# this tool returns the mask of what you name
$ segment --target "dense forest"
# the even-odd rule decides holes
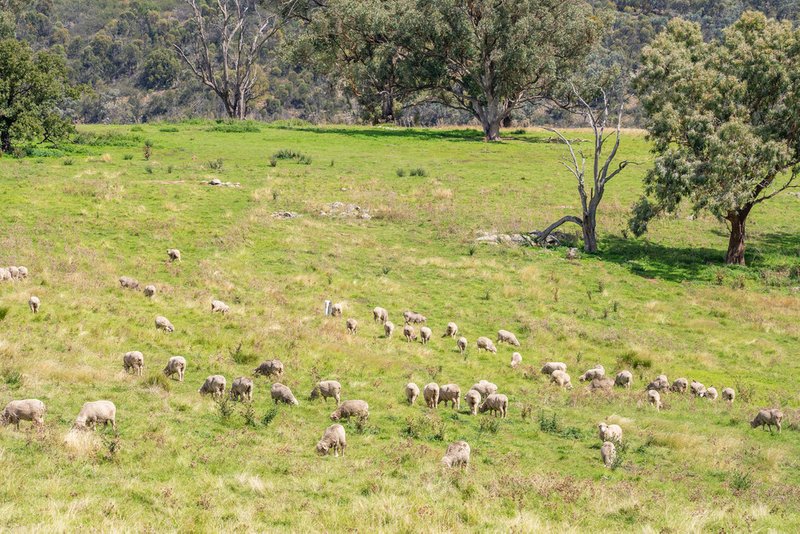
[[[126,123],[182,119],[194,117],[223,117],[225,113],[218,99],[197,80],[180,60],[173,45],[184,38],[187,5],[179,0],[0,0],[0,36],[14,36],[29,43],[35,49],[49,49],[65,56],[70,79],[81,87],[80,97],[74,101],[73,115],[88,123]],[[747,9],[755,9],[780,20],[800,21],[800,3],[793,0],[593,0],[592,7],[605,23],[602,44],[592,57],[593,66],[616,66],[627,72],[635,70],[642,49],[673,17],[680,17],[700,23],[707,37],[716,36]],[[282,26],[276,40],[261,53],[260,64],[266,81],[249,113],[253,118],[264,119],[298,118],[315,122],[352,122],[365,119],[365,115],[346,87],[300,58],[294,45],[301,40],[308,21],[306,9]],[[395,120],[416,124],[459,123],[471,120],[468,113],[425,102],[416,102],[399,110]],[[563,112],[528,106],[515,112],[512,117],[516,123],[563,121]],[[630,107],[628,124],[638,122],[638,107],[635,101]],[[320,9],[318,1],[310,9]]]

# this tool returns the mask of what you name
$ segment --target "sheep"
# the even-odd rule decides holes
[[[615,424],[609,425],[603,422],[598,424],[598,432],[600,440],[604,442],[611,442],[622,443],[622,430],[620,426]]]
[[[6,268],[2,267],[0,267],[0,281],[6,280],[10,280],[12,278],[11,275],[10,271]]]
[[[327,404],[327,398],[334,398],[337,405],[341,402],[341,392],[342,386],[338,381],[330,380],[324,380],[317,383],[312,390],[310,394],[309,399],[313,401],[321,396]]]
[[[450,468],[460,467],[466,469],[468,466],[470,458],[470,447],[468,443],[464,441],[457,441],[448,445],[446,452],[441,461],[444,466]]]
[[[476,346],[478,350],[482,349],[496,354],[497,350],[492,341],[487,337],[481,337],[477,338],[476,342]]]
[[[653,405],[654,405],[658,412],[662,407],[662,405],[659,391],[653,389],[647,391],[648,402]]]
[[[497,338],[497,343],[508,343],[514,346],[520,346],[519,342],[514,334],[508,331],[502,329],[498,331]]]
[[[670,388],[671,391],[679,393],[685,393],[688,388],[688,380],[685,378],[679,378],[675,380]]]
[[[146,285],[143,291],[145,296],[149,298],[151,298],[155,295],[156,291],[156,287],[153,285]]]
[[[466,338],[462,336],[457,341],[457,347],[460,353],[462,354],[466,351],[468,343],[467,339]]]
[[[39,298],[35,296],[31,296],[29,299],[29,306],[31,310],[34,314],[39,312],[40,305],[40,300]]]
[[[375,322],[379,321],[384,325],[388,320],[388,314],[387,310],[381,307],[375,307],[373,310],[373,318]]]
[[[174,327],[170,321],[166,317],[160,316],[155,317],[155,325],[158,330],[162,330],[168,333],[174,332]]]
[[[783,413],[778,409],[761,409],[750,423],[752,429],[760,425],[763,430],[765,426],[769,428],[770,432],[772,432],[772,425],[776,426],[780,435],[782,429],[781,422],[783,418]]]
[[[333,424],[325,430],[321,439],[316,446],[317,453],[322,456],[327,455],[331,449],[334,451],[334,456],[338,457],[340,451],[343,457],[344,456],[346,445],[346,436],[344,427],[339,424]]]
[[[178,375],[178,381],[183,383],[185,370],[187,365],[185,358],[181,356],[172,356],[168,361],[166,366],[163,370],[164,374],[168,377],[170,377],[176,374]]]
[[[718,393],[716,389],[712,386],[708,387],[704,393],[704,397],[712,401],[716,400],[718,397]]]
[[[419,387],[415,383],[411,382],[406,385],[405,390],[406,398],[409,404],[410,405],[414,405],[420,393]]]
[[[235,379],[232,383],[230,390],[230,396],[233,401],[243,401],[251,402],[253,398],[254,383],[250,378],[242,376]]]
[[[607,468],[611,468],[614,464],[617,457],[616,448],[613,442],[605,441],[601,447],[601,457],[604,464]]]
[[[598,364],[593,368],[588,370],[579,377],[579,381],[583,382],[586,381],[590,381],[590,382],[596,378],[601,378],[605,376],[605,371],[603,366]]]
[[[448,337],[455,338],[458,332],[458,328],[457,324],[453,322],[449,322],[447,325],[445,332],[442,337]]]
[[[602,377],[594,378],[588,387],[590,391],[603,390],[608,391],[612,390],[615,382],[609,377],[604,376]]]
[[[279,402],[291,405],[299,405],[299,401],[295,397],[291,391],[290,388],[280,383],[274,383],[271,387],[271,397],[276,405]]]
[[[36,425],[43,425],[46,408],[44,403],[37,399],[26,399],[24,400],[13,400],[8,403],[0,415],[0,425],[4,426],[10,424],[14,424],[17,431],[20,427],[20,421],[30,421]]]
[[[487,396],[480,406],[478,412],[483,413],[490,410],[495,416],[499,416],[504,419],[507,415],[508,399],[506,395],[494,393]]]
[[[27,267],[23,266],[18,266],[19,276],[21,278],[27,278],[29,273]]]
[[[498,388],[496,384],[489,382],[485,380],[480,380],[479,382],[473,385],[471,389],[477,391],[482,397],[486,397],[497,392]]]
[[[560,387],[568,389],[572,389],[573,387],[571,381],[570,375],[559,369],[555,369],[551,374],[551,383],[555,383]]]
[[[284,366],[282,362],[276,358],[272,360],[268,360],[260,364],[253,372],[254,376],[264,376],[269,378],[274,375],[279,378],[281,377],[284,371]]]
[[[440,394],[440,390],[439,385],[433,382],[424,386],[423,391],[423,396],[426,403],[427,407],[432,409],[437,408]]]
[[[647,385],[646,390],[648,391],[652,390],[661,392],[662,391],[667,391],[669,387],[669,382],[666,375],[662,374],[652,381]]]
[[[119,282],[122,288],[131,289],[138,289],[139,285],[138,281],[130,277],[126,276],[119,277]]]
[[[383,325],[384,327],[384,337],[386,338],[390,338],[393,334],[395,327],[394,323],[391,323],[393,322],[387,320]]]
[[[420,335],[421,343],[426,345],[431,338],[432,336],[432,330],[428,327],[424,326],[420,328]]]
[[[170,261],[176,261],[181,262],[181,254],[180,250],[173,248],[167,250],[167,254]]]
[[[403,313],[405,324],[416,323],[414,324],[425,323],[427,320],[427,318],[421,314],[408,310]]]
[[[338,421],[342,419],[348,419],[351,417],[356,417],[363,421],[365,421],[369,416],[369,408],[368,403],[362,400],[349,400],[344,402],[330,415],[330,419],[334,421]]]
[[[97,400],[99,401],[86,402],[82,407],[75,421],[74,428],[84,430],[82,429],[94,428],[96,424],[102,424],[106,426],[110,423],[113,429],[116,430],[116,425],[115,421],[116,415],[116,408],[113,402],[105,400]]]
[[[551,375],[554,371],[558,370],[566,372],[567,368],[567,364],[560,362],[547,362],[541,369],[541,373],[547,375]]]
[[[690,390],[692,394],[696,397],[701,397],[705,396],[706,390],[705,386],[701,383],[693,379],[690,385]]]
[[[123,364],[125,372],[134,372],[136,375],[141,376],[143,372],[144,362],[144,357],[141,351],[129,351],[123,355]]]
[[[343,312],[344,304],[342,303],[336,303],[332,305],[330,315],[335,317],[337,316],[341,316]]]
[[[464,398],[470,410],[470,415],[477,415],[477,412],[482,399],[480,394],[476,389],[472,389],[467,392]]]
[[[633,381],[633,376],[631,372],[627,370],[623,370],[618,373],[615,378],[614,382],[616,386],[622,387],[630,389]]]
[[[450,402],[453,408],[457,410],[460,409],[460,399],[461,391],[458,385],[454,384],[447,384],[440,387],[439,394],[438,403],[444,402],[446,407],[448,402]]]
[[[218,300],[211,300],[211,309],[212,313],[220,313],[225,314],[229,312],[229,306],[222,301]]]
[[[347,333],[353,335],[356,333],[358,326],[357,320],[352,318],[348,318],[346,322],[346,327]]]
[[[735,392],[733,388],[728,387],[723,389],[721,393],[722,397],[723,400],[727,401],[732,404],[735,398]]]
[[[11,279],[16,279],[20,277],[19,272],[19,268],[15,266],[8,266],[7,270]]]
[[[210,394],[215,398],[223,398],[226,385],[226,380],[224,376],[220,375],[210,375],[205,381],[198,391],[202,395]]]
[[[512,354],[512,358],[510,364],[512,368],[517,368],[522,362],[522,357],[520,353],[519,352],[515,352]]]
[[[403,334],[407,342],[410,342],[417,339],[417,337],[413,327],[410,325],[406,324],[403,329]]]

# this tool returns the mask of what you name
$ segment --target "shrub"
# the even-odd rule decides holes
[[[743,492],[749,489],[752,485],[752,478],[750,473],[738,471],[736,471],[731,474],[730,486],[734,491],[734,493],[738,493]]]
[[[207,165],[208,165],[209,169],[216,171],[221,171],[223,170],[224,162],[222,158],[218,158],[215,160],[208,161]]]
[[[169,391],[171,386],[171,381],[161,372],[153,372],[144,380],[143,385],[149,387],[156,387],[160,388],[165,391]]]
[[[405,175],[405,171],[403,168],[400,168],[396,169],[396,175],[399,177],[404,177]]]
[[[312,123],[302,119],[292,118],[293,119],[276,120],[271,122],[267,126],[271,128],[276,128],[285,129],[298,128],[312,126]]]
[[[279,414],[279,409],[277,405],[270,408],[265,414],[262,419],[262,424],[267,427],[275,418]]]
[[[135,146],[142,142],[143,138],[138,135],[123,134],[116,132],[107,132],[103,133],[78,133],[71,139],[74,144],[93,146],[107,146],[130,147]],[[141,131],[141,128],[135,130],[136,126],[130,130],[133,131]]]
[[[427,176],[427,171],[423,168],[420,167],[409,170],[409,174],[411,176],[416,176],[423,177]]]
[[[63,160],[62,163],[65,166],[70,166],[74,164],[74,160],[71,158],[67,158]]]
[[[211,132],[236,133],[256,133],[260,132],[260,129],[254,121],[244,121],[239,120],[235,121],[221,121],[207,130]]]
[[[310,165],[312,162],[312,158],[306,155],[301,155],[298,159],[298,163],[301,164],[306,165]]]
[[[123,160],[124,160],[128,161],[133,159],[133,155],[131,154],[127,154],[123,155]]]
[[[270,167],[276,167],[277,165],[277,157],[274,155],[270,157],[269,162]]]
[[[617,358],[618,367],[629,367],[635,369],[649,369],[652,367],[653,363],[652,359],[648,356],[639,354],[634,351],[628,351]]]
[[[10,310],[10,307],[6,306],[2,306],[1,308],[0,306],[0,321],[4,320]]]
[[[226,420],[230,417],[233,412],[234,408],[230,399],[228,396],[224,396],[216,401],[218,409],[219,414],[222,420]]]
[[[11,368],[5,368],[2,373],[2,379],[3,381],[9,389],[18,389],[22,385],[23,379],[21,372],[15,369]]]
[[[251,402],[246,402],[244,405],[243,415],[246,425],[254,427],[256,426],[256,422],[255,411]]]
[[[559,427],[556,413],[552,413],[552,417],[547,417],[542,410],[539,414],[539,424],[541,432],[557,434],[559,430]]]
[[[154,169],[152,166],[148,165],[144,169],[147,174],[152,174],[154,173]]]
[[[255,362],[257,358],[257,355],[251,352],[243,351],[242,348],[243,342],[240,341],[236,347],[230,350],[231,357],[234,362],[238,364],[251,364]]]
[[[143,149],[143,153],[144,159],[149,161],[150,158],[152,154],[152,145],[153,147],[152,141],[148,140],[144,141]]]
[[[487,416],[483,416],[480,420],[478,430],[479,434],[489,433],[494,434],[498,433],[499,427],[499,420],[495,417]]]
[[[179,132],[179,129],[176,127],[164,127],[159,129],[160,132],[169,133],[175,133]]]

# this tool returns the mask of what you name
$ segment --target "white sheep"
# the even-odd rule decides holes
[[[522,362],[522,357],[520,353],[519,352],[515,352],[512,354],[512,358],[510,364],[512,368],[517,368]]]
[[[333,424],[325,430],[321,439],[316,446],[317,453],[323,456],[328,454],[330,450],[334,450],[334,456],[338,457],[340,452],[344,457],[346,445],[346,436],[344,427],[339,424]]]
[[[170,377],[176,374],[178,375],[178,381],[183,382],[184,378],[184,374],[186,369],[186,361],[184,357],[180,356],[172,356],[168,361],[163,371],[166,376]]]
[[[620,426],[615,424],[609,425],[603,422],[598,424],[598,432],[600,440],[604,442],[611,441],[611,442],[622,443],[622,430]]]
[[[254,384],[252,379],[243,376],[235,379],[232,383],[230,390],[231,399],[235,401],[242,401],[252,402],[253,396]]]
[[[662,405],[659,391],[654,389],[647,391],[647,397],[650,404],[654,405],[657,410],[660,410],[662,407]]]
[[[453,408],[457,410],[460,409],[460,401],[461,391],[458,385],[454,384],[447,384],[440,387],[438,399],[438,403],[444,402],[446,407],[448,402],[450,402]]]
[[[414,405],[420,393],[419,387],[415,383],[411,382],[406,385],[405,389],[406,399],[410,405]]]
[[[0,281],[7,280],[11,280],[12,278],[10,271],[6,268],[4,267],[0,267]]]
[[[27,278],[29,273],[27,267],[23,266],[18,266],[18,269],[20,278]]]
[[[462,354],[466,351],[468,344],[467,338],[466,338],[462,336],[458,338],[457,343],[457,347],[460,353]]]
[[[381,307],[375,307],[373,310],[373,318],[375,322],[380,322],[384,324],[388,321],[388,314],[387,310]]]
[[[603,366],[598,364],[593,368],[588,370],[579,377],[579,381],[591,381],[597,378],[601,378],[605,376],[605,371]]]
[[[631,372],[627,370],[623,370],[618,373],[617,374],[614,382],[616,386],[625,388],[630,389],[633,381],[633,376]]]
[[[617,455],[615,446],[613,442],[607,441],[603,443],[600,450],[602,461],[606,467],[611,468],[614,464],[616,460]]]
[[[391,323],[393,322],[387,320],[384,324],[384,337],[386,338],[390,338],[393,334],[395,327],[394,323]]]
[[[40,299],[36,296],[31,296],[28,303],[30,308],[33,313],[38,313],[40,306]]]
[[[229,312],[229,306],[222,301],[218,300],[211,300],[211,309],[212,313],[220,313],[225,314]]]
[[[290,388],[280,383],[274,383],[271,387],[271,397],[276,405],[279,402],[291,405],[299,405],[299,401],[295,397],[291,391]]]
[[[782,429],[781,424],[784,414],[778,409],[761,409],[750,423],[752,429],[758,426],[770,428],[769,429],[772,433],[772,426],[776,426],[780,435]]]
[[[466,403],[470,410],[470,415],[477,415],[477,412],[482,400],[481,395],[477,390],[471,389],[466,393],[465,398]]]
[[[562,362],[547,362],[541,369],[541,373],[547,375],[551,375],[554,371],[558,370],[566,372],[567,368],[566,364]]]
[[[706,389],[704,385],[696,380],[692,380],[690,384],[690,390],[693,395],[697,397],[702,397],[706,394]]]
[[[605,376],[592,379],[588,388],[591,391],[603,390],[608,391],[612,390],[615,382],[610,377]]]
[[[309,397],[312,401],[320,397],[322,397],[327,404],[327,398],[333,398],[337,405],[341,402],[341,394],[342,386],[338,381],[332,380],[324,380],[317,383],[312,390]]]
[[[403,329],[403,334],[407,342],[410,342],[417,339],[417,336],[412,325],[406,324]]]
[[[46,408],[44,403],[37,399],[26,399],[24,400],[13,400],[8,403],[0,415],[0,425],[6,425],[13,424],[18,431],[19,429],[20,421],[30,421],[34,424],[39,425],[44,425],[44,416],[46,412]]]
[[[344,304],[342,303],[336,303],[331,307],[331,311],[330,315],[336,317],[336,316],[340,316],[343,314]]]
[[[354,416],[364,422],[369,416],[369,404],[362,400],[346,400],[331,414],[330,419],[334,421],[338,421],[342,419],[348,419]]]
[[[16,279],[20,277],[20,272],[18,267],[14,266],[9,266],[7,269],[9,273],[11,279]]]
[[[210,375],[205,381],[198,391],[202,395],[211,394],[215,398],[223,398],[226,385],[226,380],[224,376],[220,375]]]
[[[572,389],[571,379],[569,374],[559,369],[555,369],[551,374],[551,383],[555,383],[560,387],[568,389]]]
[[[439,399],[440,391],[439,385],[433,382],[424,386],[423,391],[423,397],[425,401],[428,408],[436,408],[438,404]]]
[[[441,337],[448,337],[455,338],[458,332],[458,328],[457,324],[453,322],[449,322],[446,327],[445,334]]]
[[[497,343],[507,343],[517,347],[521,345],[514,334],[506,330],[502,329],[498,331],[497,338]]]
[[[173,248],[167,250],[167,254],[170,261],[176,261],[180,262],[181,260],[181,254],[180,250]]]
[[[82,407],[74,423],[75,428],[82,429],[94,428],[98,424],[102,424],[106,426],[110,423],[113,429],[116,430],[116,408],[113,402],[105,400],[97,400],[99,401],[86,402]]]
[[[141,376],[143,372],[144,364],[144,357],[141,351],[128,351],[123,356],[123,364],[125,372],[134,372],[136,375]]]
[[[446,452],[441,461],[443,465],[449,468],[459,467],[467,469],[470,458],[470,447],[466,441],[457,441],[448,445]]]
[[[722,399],[729,402],[729,403],[733,403],[733,402],[735,398],[735,392],[733,388],[727,387],[722,390],[721,395],[722,395]]]
[[[428,320],[425,316],[419,313],[415,312],[409,310],[404,312],[403,316],[406,324],[414,323],[417,324],[424,323]]]
[[[138,289],[139,285],[138,281],[130,277],[126,276],[119,277],[119,282],[122,288],[131,289]]]
[[[482,336],[482,337],[477,338],[476,342],[476,346],[478,350],[485,350],[496,354],[497,350],[492,341],[487,337]]]
[[[156,287],[153,285],[146,285],[143,291],[145,296],[151,298],[155,295],[156,291]]]
[[[481,380],[470,388],[478,392],[479,392],[482,397],[486,397],[492,394],[497,392],[498,388],[496,384],[489,382],[485,380]]]
[[[647,385],[646,390],[662,391],[667,391],[669,387],[669,382],[666,375],[662,374],[652,381]]]
[[[718,397],[718,393],[716,389],[712,386],[711,386],[706,389],[706,390],[703,396],[708,399],[712,401],[716,400]]]
[[[276,358],[272,360],[268,360],[260,364],[254,371],[254,376],[264,376],[269,378],[274,375],[277,377],[281,377],[284,371],[284,366],[282,362]]]
[[[348,318],[346,322],[346,327],[347,333],[353,335],[356,333],[358,326],[357,320],[352,318]]]
[[[166,317],[160,316],[155,317],[155,325],[158,330],[162,330],[169,333],[174,331],[174,327],[170,321]]]
[[[423,344],[427,344],[430,340],[432,336],[432,330],[428,327],[424,326],[420,328],[420,335],[421,343]]]
[[[679,393],[685,393],[688,388],[688,380],[685,378],[679,378],[675,380],[670,388],[671,391]]]
[[[479,408],[479,412],[483,413],[490,410],[495,416],[499,416],[504,419],[507,415],[508,400],[507,396],[502,394],[493,393],[488,395]]]

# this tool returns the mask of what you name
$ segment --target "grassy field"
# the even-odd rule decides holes
[[[558,162],[565,148],[538,131],[510,134],[504,143],[484,144],[476,131],[251,125],[250,131],[226,131],[225,124],[200,123],[80,128],[80,143],[59,151],[39,149],[26,158],[0,160],[0,265],[26,265],[32,274],[26,281],[0,282],[0,405],[14,398],[41,398],[48,406],[45,430],[0,428],[0,529],[47,531],[383,531],[647,531],[800,531],[800,297],[800,223],[798,197],[785,195],[751,215],[749,268],[724,269],[725,227],[712,218],[684,216],[655,223],[646,241],[625,238],[625,221],[651,160],[645,138],[635,131],[624,136],[623,156],[641,162],[610,185],[600,218],[601,254],[567,262],[564,250],[473,244],[477,231],[530,231],[577,209],[574,185]],[[506,420],[404,404],[405,383],[458,383],[464,392],[479,379],[493,380],[511,400]],[[300,399],[300,406],[272,409],[268,380],[258,378],[253,407],[220,405],[196,392],[207,375],[220,373],[231,382],[271,357],[287,365],[283,380]],[[313,450],[335,407],[307,397],[319,378],[340,380],[344,399],[365,399],[372,413],[364,427],[349,422],[347,456],[319,458]],[[667,393],[660,414],[644,403],[645,384],[660,373],[738,390],[734,406]],[[370,316],[373,306],[384,306],[399,326],[405,308],[424,312],[435,335],[429,346],[385,338]],[[81,436],[69,431],[82,403],[101,398],[117,403],[119,435],[106,431]],[[632,391],[591,395],[576,378],[597,362],[611,373],[627,367],[636,376]],[[601,464],[596,424],[604,419],[622,424],[626,437],[619,467],[609,470]],[[475,352],[474,340],[503,328],[518,333],[523,367],[510,368],[511,348],[500,345],[497,355]],[[448,442],[468,440],[473,460],[467,472],[445,472],[439,462]],[[782,435],[751,429],[747,421],[764,406],[781,406],[786,414]],[[566,392],[549,385],[538,369],[545,361],[565,361],[576,387]],[[373,215],[370,220],[321,216],[329,202],[355,203]],[[177,353],[188,359],[186,382],[165,381],[160,369]],[[143,378],[124,374],[121,355],[130,349],[144,352],[146,368]],[[472,344],[464,358],[442,333],[447,321],[455,321]],[[152,300],[118,285],[121,274],[159,288]],[[345,318],[323,317],[323,300],[345,303]],[[176,326],[172,335],[155,331],[153,320],[163,314]],[[279,149],[301,152],[305,160],[269,160]],[[227,316],[209,313],[212,297],[232,306]],[[31,293],[41,297],[41,313],[32,315],[26,304]],[[357,336],[344,333],[347,316],[361,321]],[[180,248],[183,262],[167,262],[166,248]],[[240,183],[242,187],[209,187],[211,178]],[[301,215],[290,220],[272,217],[285,209]],[[152,141],[151,159],[144,160],[144,141]]]

